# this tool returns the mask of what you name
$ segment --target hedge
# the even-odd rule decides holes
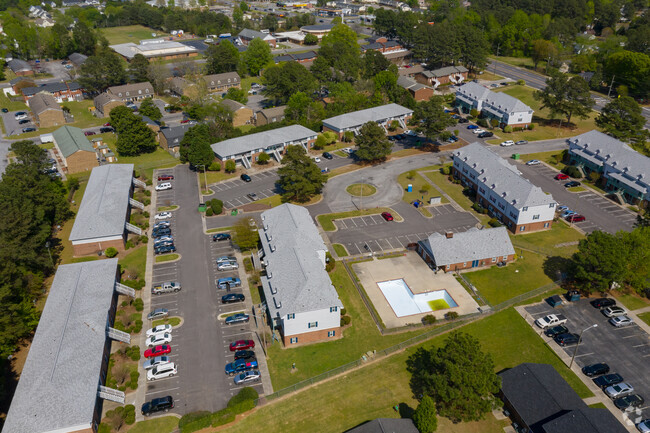
[[[182,432],[185,432],[184,428],[188,425],[201,420],[207,417],[209,420],[212,415],[212,413],[208,411],[198,411],[196,412],[192,412],[182,416],[179,421],[178,425]],[[194,429],[190,431],[195,431]]]
[[[227,424],[234,421],[236,417],[235,413],[233,413],[230,409],[226,408],[216,412],[212,414],[212,427],[215,427]]]

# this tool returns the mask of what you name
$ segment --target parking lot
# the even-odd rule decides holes
[[[589,303],[590,299],[583,299],[577,302],[570,303],[555,309],[544,303],[528,306],[524,309],[535,319],[552,313],[563,314],[569,321],[565,324],[571,333],[579,334],[583,330],[595,324],[599,326],[585,331],[574,361],[581,368],[587,365],[603,362],[610,366],[610,373],[618,373],[623,377],[624,381],[630,383],[636,392],[646,400],[641,409],[644,418],[650,418],[650,338],[646,332],[635,324],[625,327],[617,328],[608,323],[608,319],[600,311]],[[539,328],[534,328],[548,344],[555,348],[559,347],[553,340],[541,333]],[[575,351],[576,345],[562,348],[570,358]],[[622,413],[614,413],[618,418]]]
[[[26,106],[25,109],[20,111],[26,112],[28,116],[27,119],[29,122],[23,124],[19,124],[19,120],[15,120],[15,114],[19,111],[13,111],[6,113],[2,113],[2,119],[4,124],[5,130],[7,136],[22,134],[23,128],[30,127],[37,128],[32,119],[31,113]]]

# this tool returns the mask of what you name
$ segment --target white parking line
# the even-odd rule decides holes
[[[176,301],[158,302],[155,301],[155,297],[153,301],[152,299],[152,304],[155,303],[157,307],[159,305],[172,304],[176,304],[178,303],[177,299]]]
[[[642,347],[650,344],[650,343],[643,343],[645,344],[641,344],[632,346],[633,348]]]
[[[595,353],[593,352],[589,352],[591,353],[579,354],[581,355],[576,355],[575,358],[577,358],[585,356],[593,355]]]
[[[165,392],[169,392],[175,390],[180,389],[180,387],[177,387],[173,388],[162,390],[147,391],[146,395],[160,393]]]
[[[226,337],[231,337],[239,335],[244,335],[251,334],[251,331],[247,331],[245,332],[241,332],[225,335],[223,336]],[[228,329],[229,328],[225,328],[224,331]],[[227,343],[228,346],[231,343]]]

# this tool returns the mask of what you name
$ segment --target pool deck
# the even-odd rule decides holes
[[[470,314],[478,311],[478,305],[461,285],[456,280],[453,275],[440,272],[434,273],[415,252],[408,251],[404,256],[354,264],[353,268],[372,303],[379,314],[384,324],[388,328],[400,327],[408,324],[419,323],[426,314],[433,314],[438,320],[442,320],[447,312],[454,311],[461,315]],[[377,283],[397,279],[403,279],[414,294],[445,289],[459,306],[457,307],[401,317],[397,316],[384,296]]]

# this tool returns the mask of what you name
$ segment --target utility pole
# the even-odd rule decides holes
[[[612,88],[615,76],[614,74],[612,77],[612,78],[609,88],[607,96],[609,99],[610,95]]]
[[[497,47],[496,57],[498,57],[500,49],[500,42]],[[494,64],[494,75],[496,75],[496,70],[497,64],[495,59]]]
[[[551,57],[550,53],[547,59],[547,63],[546,66],[545,75],[548,75],[548,68],[550,61]]]

